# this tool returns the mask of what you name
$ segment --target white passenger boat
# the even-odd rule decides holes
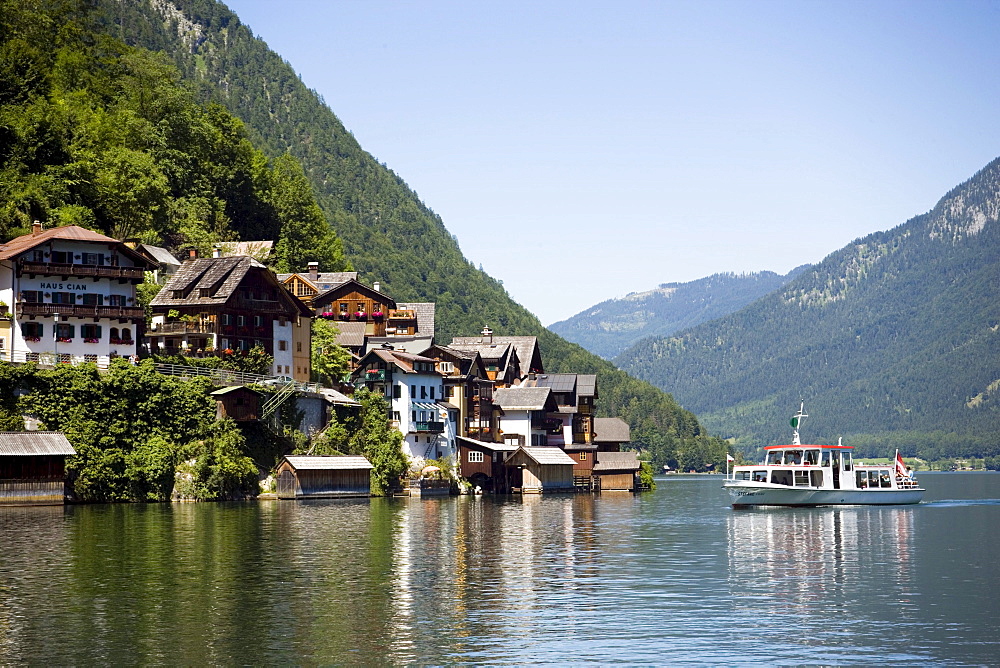
[[[852,459],[852,446],[838,445],[801,445],[798,428],[805,417],[804,404],[792,419],[793,434],[792,445],[765,446],[765,459],[760,465],[736,466],[726,479],[723,486],[729,493],[733,507],[764,506],[890,505],[919,503],[924,492],[907,468],[898,452],[892,464],[875,465],[855,464]]]

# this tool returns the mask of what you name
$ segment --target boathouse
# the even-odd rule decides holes
[[[374,466],[363,456],[292,456],[285,457],[276,470],[277,494],[279,499],[334,498],[343,497],[363,497],[370,496],[370,472]]]
[[[598,452],[592,473],[599,479],[599,488],[603,491],[636,491],[636,477],[640,467],[636,452],[632,451],[622,452]]]
[[[513,487],[520,487],[522,493],[537,493],[563,491],[574,491],[573,469],[576,462],[559,448],[546,446],[534,447],[521,446],[506,461]]]
[[[64,435],[57,432],[28,431],[24,432],[0,432],[0,505],[62,505],[65,500],[65,457],[77,454]]]

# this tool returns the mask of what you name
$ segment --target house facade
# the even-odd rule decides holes
[[[309,355],[311,338],[311,311],[300,301],[288,293],[269,269],[249,256],[213,258],[198,258],[185,261],[152,301],[152,325],[147,341],[150,352],[165,354],[221,354],[228,350],[235,354],[248,351],[258,345],[274,358],[272,373],[276,376],[286,376],[308,383],[310,375]]]
[[[0,246],[0,300],[5,313],[0,332],[3,359],[11,361],[63,362],[94,362],[104,366],[113,357],[128,357],[136,353],[144,324],[144,311],[136,302],[135,286],[143,281],[144,271],[154,268],[153,263],[120,241],[77,226],[44,229],[36,222],[30,234],[18,237]]]

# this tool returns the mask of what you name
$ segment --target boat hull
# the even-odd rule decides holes
[[[921,488],[893,489],[825,489],[765,484],[747,484],[743,481],[728,481],[722,486],[729,492],[732,507],[765,506],[819,506],[842,505],[903,505],[920,503],[925,490]]]

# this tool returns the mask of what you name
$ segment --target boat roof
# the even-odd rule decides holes
[[[763,446],[765,451],[780,449],[827,449],[846,450],[853,449],[854,446],[844,445],[826,445],[804,444],[799,445],[785,445]]]

